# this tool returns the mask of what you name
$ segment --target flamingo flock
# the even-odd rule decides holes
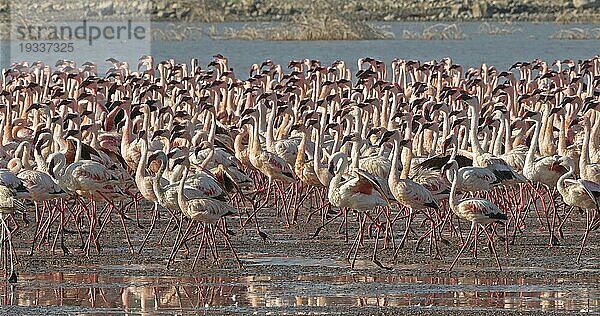
[[[168,60],[156,62],[152,56],[141,56],[137,69],[113,58],[106,60],[112,67],[101,75],[96,64],[60,60],[53,66],[40,62],[15,64],[3,71],[0,94],[2,134],[0,150],[0,211],[3,255],[10,258],[10,282],[18,281],[14,266],[16,252],[10,238],[23,224],[30,225],[27,213],[36,212],[30,254],[45,248],[54,253],[58,243],[65,256],[77,248],[87,256],[102,252],[102,239],[110,234],[112,217],[117,216],[130,253],[142,253],[149,238],[175,232],[167,266],[194,240],[200,245],[191,267],[195,266],[203,250],[217,260],[223,244],[242,267],[231,236],[250,228],[264,241],[271,237],[260,227],[266,213],[283,218],[285,229],[297,225],[299,220],[318,221],[316,231],[309,237],[317,239],[324,229],[337,230],[350,245],[346,256],[352,268],[367,237],[375,230],[372,261],[381,268],[391,269],[378,259],[379,247],[393,250],[394,258],[411,252],[404,248],[413,237],[418,251],[424,242],[432,260],[442,260],[445,248],[439,241],[457,240],[458,253],[450,266],[451,270],[471,243],[476,257],[478,237],[483,233],[500,270],[501,263],[493,243],[503,231],[507,249],[527,228],[547,234],[549,248],[563,242],[566,227],[583,230],[578,262],[591,232],[599,230],[600,174],[600,56],[578,61],[520,61],[504,72],[488,65],[465,69],[448,58],[428,61],[393,59],[390,64],[368,57],[358,59],[357,70],[338,60],[329,65],[316,60],[293,60],[285,67],[270,60],[251,66],[248,78],[243,79],[229,67],[227,58],[219,54],[203,69],[195,58],[189,64]],[[128,236],[132,224],[148,231],[142,243],[136,246]],[[471,222],[471,228],[465,240],[455,222]],[[155,231],[157,221],[166,216],[168,223],[163,233]],[[353,222],[359,223],[353,242],[347,236]],[[151,218],[151,225],[145,228],[141,220]]]

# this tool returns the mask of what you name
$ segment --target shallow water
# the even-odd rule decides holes
[[[121,44],[98,47],[92,46],[80,48],[88,51],[79,52],[80,55],[90,54],[97,57],[100,71],[104,71],[111,65],[104,59],[111,57],[128,62],[134,69],[139,55],[151,53],[159,60],[172,58],[180,62],[189,62],[190,58],[198,58],[203,67],[211,61],[214,54],[220,53],[228,57],[231,66],[241,78],[246,76],[250,65],[270,59],[285,66],[292,59],[315,58],[328,65],[335,60],[345,60],[355,72],[358,57],[368,56],[390,62],[393,58],[414,59],[424,61],[451,56],[455,62],[468,67],[479,67],[483,62],[501,69],[508,69],[515,61],[540,58],[551,62],[556,59],[586,59],[600,53],[600,42],[595,38],[600,32],[596,24],[512,23],[489,23],[492,27],[512,30],[506,34],[494,35],[481,30],[482,23],[457,23],[464,39],[458,40],[406,40],[403,33],[422,33],[424,29],[435,24],[426,22],[410,23],[378,23],[385,30],[394,34],[395,39],[368,41],[296,41],[228,40],[206,35],[211,29],[238,28],[246,26],[264,27],[269,25],[264,23],[223,23],[217,24],[153,23],[152,28],[166,30],[172,28],[202,30],[195,35],[181,41],[160,39],[152,41],[150,46],[140,45],[139,49],[133,48],[121,49]],[[552,38],[558,31],[577,28],[589,34],[587,40],[564,40]],[[10,42],[0,43],[0,51],[3,51],[1,65],[5,68],[19,56],[10,56]],[[38,59],[54,65],[55,60],[46,60],[47,56],[40,54]],[[70,58],[82,63],[77,54],[69,55],[65,54],[64,58]],[[150,52],[146,51],[150,47]]]
[[[338,273],[301,273],[292,277],[269,275],[251,275],[234,277],[200,276],[195,277],[151,276],[127,276],[125,272],[152,270],[160,267],[156,265],[125,265],[101,266],[102,272],[92,273],[49,272],[45,273],[22,273],[16,285],[1,284],[3,305],[48,307],[43,310],[48,313],[102,313],[113,312],[163,314],[190,312],[235,312],[239,313],[284,311],[329,313],[355,307],[395,307],[438,310],[491,310],[504,309],[524,311],[571,311],[600,312],[600,289],[596,286],[600,281],[597,277],[582,277],[514,278],[443,277],[429,277],[405,275],[399,276],[372,276],[356,272],[349,275],[346,265],[340,262],[299,257],[283,258],[255,255],[244,258],[249,269],[257,265],[299,267],[315,266],[326,264],[337,269]]]
[[[328,64],[335,60],[345,60],[355,71],[357,58],[368,56],[390,62],[393,58],[416,59],[423,61],[436,60],[449,56],[457,63],[470,67],[479,67],[483,62],[506,70],[517,61],[540,58],[551,62],[556,59],[570,58],[575,60],[589,58],[600,52],[600,43],[597,39],[579,40],[559,40],[551,37],[561,30],[579,28],[583,30],[593,30],[599,25],[587,24],[560,25],[548,23],[490,23],[490,25],[505,29],[514,29],[512,33],[501,35],[491,35],[480,30],[482,23],[457,23],[464,36],[463,40],[403,40],[403,32],[417,33],[437,23],[418,22],[420,23],[381,23],[385,30],[395,34],[395,39],[366,41],[257,41],[212,39],[207,36],[197,39],[178,42],[154,41],[152,45],[152,51],[159,59],[172,58],[182,61],[188,61],[193,57],[200,58],[201,65],[205,65],[212,60],[212,54],[221,53],[229,58],[230,64],[238,74],[246,75],[250,65],[270,59],[285,66],[292,59],[314,58]],[[238,23],[230,26],[237,27],[244,25]],[[158,23],[156,27],[168,27]],[[201,24],[199,28],[208,28]]]

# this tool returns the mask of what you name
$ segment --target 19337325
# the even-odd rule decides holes
[[[38,52],[43,53],[67,53],[74,52],[75,48],[73,42],[23,42],[19,44],[19,48],[20,52],[29,53],[34,53]]]

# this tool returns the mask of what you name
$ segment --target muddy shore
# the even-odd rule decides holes
[[[280,0],[228,0],[224,1],[206,0],[202,1],[180,0],[171,1],[163,0],[135,0],[131,1],[117,0],[63,1],[53,0],[41,2],[22,2],[3,0],[0,3],[0,19],[7,20],[12,9],[19,9],[26,5],[29,12],[34,11],[41,16],[54,16],[77,19],[85,18],[114,19],[131,16],[146,16],[155,21],[192,22],[257,21],[289,21],[300,15],[311,14],[332,14],[346,17],[353,20],[370,21],[517,21],[573,23],[578,22],[587,22],[591,23],[600,21],[600,0],[570,0],[566,1],[536,0],[521,1],[511,0],[456,0],[434,1],[407,0],[403,1],[379,0],[370,1],[358,0],[343,1],[337,0],[324,2]]]
[[[152,292],[160,308],[154,312],[186,314],[201,311],[209,314],[288,313],[362,314],[383,315],[426,315],[432,312],[441,315],[521,315],[574,313],[581,310],[570,302],[564,303],[562,296],[578,297],[586,293],[592,297],[591,312],[599,312],[599,292],[589,291],[600,282],[599,245],[597,236],[592,234],[580,265],[575,262],[584,222],[581,215],[573,216],[565,226],[565,235],[558,246],[547,248],[548,235],[537,228],[537,219],[533,216],[527,220],[528,227],[505,252],[505,242],[500,238],[495,241],[504,270],[498,270],[482,235],[477,261],[468,250],[450,274],[447,269],[458,250],[458,237],[444,234],[445,243],[439,243],[442,259],[435,259],[427,253],[427,242],[416,251],[413,235],[396,261],[392,261],[393,245],[379,252],[380,261],[393,270],[379,269],[369,260],[375,237],[365,235],[364,247],[359,250],[355,270],[351,269],[345,258],[358,226],[355,216],[349,216],[348,234],[350,239],[345,241],[345,233],[338,233],[339,219],[325,228],[316,239],[309,238],[319,225],[318,217],[306,223],[307,212],[300,213],[298,224],[286,228],[284,219],[270,210],[261,211],[260,223],[268,238],[264,243],[251,226],[240,232],[237,217],[228,218],[229,228],[237,233],[230,238],[244,265],[243,270],[238,267],[219,236],[217,240],[221,259],[215,262],[209,254],[190,270],[200,240],[189,241],[189,256],[182,249],[170,269],[164,267],[177,232],[167,228],[163,244],[159,246],[158,242],[169,222],[166,213],[159,221],[155,232],[141,255],[129,253],[118,217],[113,214],[101,239],[101,252],[85,257],[80,248],[81,242],[76,234],[66,234],[66,244],[71,254],[64,256],[59,247],[51,254],[51,243],[42,243],[32,256],[27,255],[34,227],[23,227],[13,236],[20,260],[18,267],[19,281],[16,285],[1,284],[3,305],[30,305],[35,307],[26,310],[19,306],[3,306],[0,313],[57,314],[121,312],[144,312],[144,307],[125,309],[125,294],[138,297],[128,292],[141,288]],[[553,305],[513,305],[512,291],[532,292],[533,299],[549,297],[560,302]],[[138,248],[150,223],[147,213],[142,222],[146,229],[139,228],[130,220],[127,226],[134,248]],[[402,238],[403,220],[394,225],[396,243]],[[174,303],[172,288],[181,290]],[[90,305],[94,291],[102,294]],[[209,302],[203,295],[210,292],[214,296]],[[468,225],[461,222],[463,234],[467,233]],[[321,296],[325,304],[315,304]],[[234,306],[230,299],[238,299]],[[75,295],[76,301],[69,301]]]

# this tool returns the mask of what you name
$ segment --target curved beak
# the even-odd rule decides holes
[[[331,161],[328,166],[328,172],[333,175],[335,171],[335,166],[334,161]]]

